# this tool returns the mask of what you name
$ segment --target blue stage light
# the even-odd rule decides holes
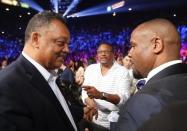
[[[21,2],[27,3],[29,6],[39,12],[42,12],[44,9],[42,7],[32,0],[21,0]]]
[[[107,8],[107,12],[110,12],[112,10],[111,6],[108,6]]]
[[[71,17],[75,17],[79,16],[78,17],[90,16],[97,15],[106,14],[113,13],[110,11],[115,10],[116,13],[118,9],[124,6],[125,2],[126,1],[119,1],[121,2],[117,2],[113,3],[115,2],[110,2],[99,5],[98,6],[87,9],[84,10],[70,15],[69,14],[67,18]]]
[[[66,16],[75,6],[76,8],[76,5],[81,1],[79,0],[73,0],[71,4],[69,5],[67,9],[64,13],[63,16]]]
[[[59,12],[58,9],[58,0],[51,0],[51,2],[54,8],[54,10],[57,14]]]

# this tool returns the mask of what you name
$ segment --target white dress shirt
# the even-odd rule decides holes
[[[60,90],[56,84],[56,81],[57,77],[58,76],[54,75],[54,71],[51,72],[51,73],[48,71],[42,66],[26,54],[27,53],[22,52],[22,55],[30,62],[31,62],[42,75],[48,83],[50,86],[55,95],[59,101],[61,105],[69,119],[75,130],[76,131],[77,131],[77,128],[72,116],[72,115],[68,106],[63,95],[62,94]]]

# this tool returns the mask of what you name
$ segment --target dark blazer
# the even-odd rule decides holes
[[[17,60],[5,69],[0,72],[0,131],[75,131],[60,103],[45,79],[33,65],[26,59],[21,55]]]
[[[113,125],[112,130],[115,131],[136,131],[142,124],[148,120],[153,116],[161,111],[161,109],[162,109],[175,102],[181,102],[187,100],[187,65],[185,64],[179,63],[181,64],[176,64],[169,67],[163,70],[151,78],[143,88],[137,93],[128,100],[125,105],[121,106],[119,114],[120,115],[119,119],[117,123]]]
[[[144,123],[138,130],[139,131],[187,131],[187,101],[185,102],[172,103],[171,105],[164,109],[156,115]]]

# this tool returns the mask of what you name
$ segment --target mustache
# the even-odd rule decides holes
[[[68,53],[66,52],[61,52],[59,53],[55,53],[55,56],[58,57],[63,57],[63,58],[67,57]]]

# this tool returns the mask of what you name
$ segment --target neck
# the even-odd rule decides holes
[[[111,64],[101,64],[101,71],[102,75],[106,75],[106,74],[111,67],[112,67],[113,63]]]

